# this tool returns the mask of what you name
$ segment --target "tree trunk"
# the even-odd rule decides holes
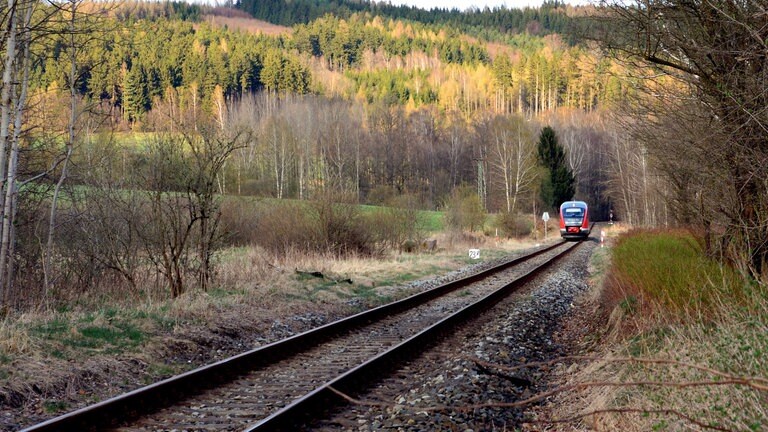
[[[5,69],[3,75],[2,104],[2,115],[0,115],[0,188],[5,194],[2,209],[2,229],[0,237],[0,302],[7,306],[12,297],[15,233],[13,223],[16,213],[16,181],[20,134],[22,127],[23,111],[26,103],[29,75],[30,41],[28,34],[21,42],[23,51],[20,68],[16,70],[18,60],[17,34],[19,17],[17,8],[21,7],[16,0],[9,0],[9,31],[6,43],[6,56]],[[32,16],[33,4],[25,4],[23,27],[27,31]],[[14,133],[11,139],[11,151],[7,163],[8,167],[6,171],[6,150],[10,133],[10,123],[12,115],[14,119]],[[12,96],[16,85],[20,86],[20,91],[14,103]],[[14,75],[21,71],[20,83],[13,83]]]

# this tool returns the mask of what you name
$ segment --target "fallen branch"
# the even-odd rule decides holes
[[[489,408],[519,408],[542,401],[560,393],[594,387],[635,387],[646,386],[679,388],[742,385],[760,390],[765,389],[763,385],[754,383],[765,381],[761,378],[747,378],[737,377],[704,367],[670,360],[663,360],[624,358],[613,358],[607,359],[592,357],[574,356],[546,362],[530,363],[513,367],[507,367],[491,363],[478,359],[473,360],[479,365],[486,365],[506,370],[517,370],[524,367],[551,365],[566,359],[599,360],[626,362],[673,364],[711,372],[719,377],[724,378],[716,381],[684,381],[680,382],[644,381],[615,382],[607,381],[586,382],[564,385],[516,402],[507,402],[487,403],[459,406],[441,406],[419,407],[417,412],[441,412],[445,411],[462,412],[470,412],[478,409]],[[672,415],[706,429],[729,432],[731,431],[722,427],[706,425],[674,409],[655,409],[618,408],[598,410],[569,418],[543,421],[540,422],[561,423],[575,421],[590,415],[594,415],[602,413],[652,413]],[[353,398],[329,386],[327,388],[352,404],[367,406],[387,408],[394,408],[394,404],[375,401],[365,401]]]
[[[419,411],[430,411],[430,412],[451,410],[463,412],[483,408],[518,408],[538,402],[563,392],[575,390],[580,390],[592,387],[625,387],[648,386],[681,388],[715,386],[733,385],[744,384],[741,380],[722,380],[720,381],[663,382],[653,381],[611,382],[607,381],[586,382],[561,386],[549,391],[543,392],[525,399],[514,402],[507,402],[487,403],[468,405],[457,407],[438,406],[434,407],[419,408]],[[360,405],[391,407],[395,405],[382,402],[367,402],[353,398],[329,386],[328,388],[332,391],[350,402]]]

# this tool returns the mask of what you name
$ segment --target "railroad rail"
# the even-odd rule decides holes
[[[489,308],[580,244],[560,242],[497,266],[391,303],[351,316],[101,402],[27,428],[23,432],[105,430],[129,431],[166,430],[244,430],[251,431],[292,430],[298,425],[345,401],[333,389],[353,395],[364,390],[402,362],[414,357],[462,323]]]

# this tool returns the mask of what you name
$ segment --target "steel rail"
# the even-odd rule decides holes
[[[357,327],[377,321],[386,317],[423,304],[552,250],[567,242],[561,241],[493,267],[416,294],[400,300],[355,314],[279,341],[274,342],[228,358],[172,377],[57,417],[26,428],[20,432],[79,431],[104,430],[115,427],[124,422],[154,412],[190,397],[228,382],[246,373],[259,369],[307,350]]]
[[[562,252],[472,304],[452,314],[397,345],[324,384],[249,428],[244,432],[296,431],[309,420],[335,407],[348,402],[338,394],[330,389],[332,388],[348,395],[357,395],[382,379],[397,366],[419,355],[438,343],[446,334],[464,323],[486,311],[523,285],[529,282],[536,276],[580,245],[579,241]]]

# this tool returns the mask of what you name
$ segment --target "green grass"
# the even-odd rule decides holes
[[[153,363],[148,366],[148,371],[151,377],[168,377],[177,374],[183,369],[176,365],[171,365],[163,363]]]
[[[590,264],[591,268],[590,273],[590,279],[597,283],[601,282],[604,278],[611,262],[611,249],[608,247],[595,248],[590,258]]]
[[[213,288],[206,292],[208,296],[213,299],[223,299],[234,296],[243,295],[247,294],[243,289],[235,290],[231,290],[220,288]]]
[[[433,233],[443,231],[445,228],[445,218],[443,212],[433,211],[420,211],[419,214],[422,218],[423,224],[424,229],[428,232]]]
[[[409,282],[421,278],[422,274],[417,274],[408,272],[404,272],[376,281],[376,286],[394,286],[404,284]]]
[[[70,325],[68,321],[57,317],[50,321],[38,324],[31,328],[32,333],[44,339],[54,339],[58,338],[63,334],[69,331]]]
[[[99,341],[104,344],[108,344],[118,346],[129,345],[133,345],[144,340],[144,334],[130,323],[118,323],[113,326],[93,326],[80,329],[80,334],[85,338]]]
[[[426,210],[416,210],[416,216],[419,221],[419,225],[421,229],[428,233],[434,233],[442,231],[445,229],[445,220],[443,212]],[[370,205],[359,205],[358,207],[363,215],[368,215],[388,208],[387,207]]]
[[[174,328],[179,322],[175,319],[166,315],[157,313],[152,313],[147,316],[152,319],[157,327],[161,329],[169,331],[174,329]]]
[[[67,410],[69,406],[66,402],[62,401],[46,401],[43,403],[43,407],[46,413],[51,414]]]
[[[117,145],[125,147],[134,147],[138,149],[143,149],[153,140],[158,138],[161,134],[153,132],[132,132],[128,133],[115,133],[113,137]]]
[[[377,302],[386,303],[392,300],[390,296],[382,296],[377,293],[375,287],[365,286],[357,286],[353,288],[352,293],[353,294],[348,297],[353,298],[359,298],[366,301],[371,302]]]
[[[724,298],[740,301],[744,300],[747,288],[744,281],[737,272],[705,256],[699,244],[692,235],[682,232],[637,232],[629,235],[619,241],[613,251],[614,275],[624,284],[633,285],[648,298],[665,306],[672,311],[683,311],[704,312],[716,308],[718,301]]]
[[[64,359],[73,359],[96,352],[120,353],[134,349],[147,340],[148,336],[136,326],[132,319],[126,316],[121,316],[119,311],[114,308],[108,308],[102,311],[88,313],[76,319],[71,320],[58,316],[49,321],[33,325],[30,329],[30,333],[41,340],[47,348],[46,350],[52,357]]]

